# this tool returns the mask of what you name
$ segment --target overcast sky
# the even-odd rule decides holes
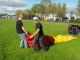
[[[0,0],[0,13],[6,13],[11,14],[15,14],[15,11],[19,9],[22,9],[20,10],[25,9],[29,9],[35,4],[40,2],[40,0]],[[67,4],[68,10],[74,10],[76,8],[78,0],[52,0],[52,2],[59,3],[63,3],[63,2]]]

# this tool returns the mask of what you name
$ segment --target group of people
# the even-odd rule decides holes
[[[34,37],[33,49],[35,50],[39,50],[36,48],[36,44],[39,42],[41,48],[45,51],[47,51],[47,47],[46,46],[45,47],[43,43],[44,37],[43,28],[41,22],[40,24],[39,18],[35,16],[34,18],[33,16],[33,21],[35,24],[35,32],[29,37],[32,39]],[[27,34],[28,34],[23,25],[22,18],[23,20],[23,15],[19,15],[18,18],[18,20],[16,22],[16,30],[19,37],[21,41],[20,42],[20,48],[23,48],[24,45],[24,48],[28,48],[28,44],[26,40],[26,36]],[[26,35],[25,35],[25,34],[26,34]]]

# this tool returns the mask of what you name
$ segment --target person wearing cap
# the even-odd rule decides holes
[[[22,19],[23,19],[23,15],[19,15],[18,18],[18,20],[16,22],[16,27],[17,35],[18,33],[20,40],[21,38],[20,47],[20,48],[24,48],[22,47],[28,48],[28,47],[25,34],[27,34],[27,33],[24,27],[23,28],[23,24]]]
[[[43,50],[47,51],[47,50],[43,43],[44,36],[42,24],[39,22],[39,18],[37,17],[33,17],[33,20],[36,25],[35,26],[36,31],[29,37],[32,38],[34,37],[34,41],[33,46],[34,50],[37,50],[36,45],[37,42],[39,42],[40,46]]]

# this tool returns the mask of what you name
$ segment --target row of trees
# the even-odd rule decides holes
[[[54,4],[51,3],[49,4],[46,6],[45,6],[42,4],[36,4],[31,8],[33,9],[31,9],[34,14],[36,13],[41,14],[51,14],[49,13],[55,14],[60,17],[64,17],[66,13],[66,8],[67,10],[65,2],[63,5],[59,4],[52,3]]]
[[[77,6],[78,12],[79,17],[80,15],[80,0],[78,0],[78,8]]]
[[[51,14],[49,13],[55,14],[59,17],[64,17],[66,14],[67,8],[65,3],[62,4],[58,3],[60,4],[52,3],[51,4],[51,0],[41,0],[39,4],[35,4],[29,11],[29,9],[23,10],[17,10],[16,13],[17,16],[21,14],[26,15],[24,16],[29,15],[34,15],[39,14],[44,15]],[[80,15],[80,0],[78,0],[78,4],[77,9],[79,17]],[[70,13],[72,16],[73,12],[73,11],[71,11]]]
[[[40,0],[42,1],[38,4],[35,4],[30,10],[26,9],[27,10],[17,10],[16,13],[17,17],[19,14],[28,15],[34,15],[39,14],[44,15],[51,14],[49,13],[55,14],[60,17],[64,17],[66,14],[66,12],[67,8],[65,3],[61,4],[51,3],[51,0]]]

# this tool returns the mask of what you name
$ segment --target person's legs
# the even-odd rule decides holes
[[[20,48],[21,48],[25,47],[23,45],[24,41],[22,39],[20,42]]]
[[[20,48],[23,48],[23,44],[24,42],[22,38],[22,34],[18,34],[21,41],[20,42]]]
[[[47,48],[44,44],[44,36],[41,36],[39,39],[39,43],[41,48],[46,51],[47,51]]]
[[[34,37],[33,49],[36,50],[37,48],[36,49],[36,44],[38,41],[38,35]]]
[[[24,42],[24,47],[27,48],[28,48],[28,45],[25,39]]]
[[[34,38],[33,49],[36,50],[36,46],[37,40],[35,39]]]
[[[28,47],[26,39],[24,32],[23,34],[19,34],[19,36],[21,40],[20,46],[21,48],[24,44],[25,49],[26,48]]]

